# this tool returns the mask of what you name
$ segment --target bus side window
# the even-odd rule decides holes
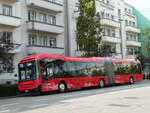
[[[75,62],[74,61],[75,65],[76,76],[81,76],[79,77],[83,76],[81,77],[85,76],[84,77],[88,75],[87,71],[87,67],[85,62]]]
[[[67,68],[67,72],[68,76],[74,77],[75,75],[76,77],[75,68],[75,63],[73,62],[66,62]]]
[[[58,60],[54,62],[54,69],[53,73],[54,71],[54,75],[57,79],[57,77],[65,77],[66,76],[67,68],[66,63],[67,62]]]
[[[47,77],[49,78],[53,77],[54,74],[53,69],[53,63],[52,62],[50,63],[46,66]]]

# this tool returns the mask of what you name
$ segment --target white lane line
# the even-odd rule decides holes
[[[10,110],[3,110],[5,111],[0,111],[0,113],[3,113],[10,112]]]
[[[17,105],[20,103],[13,103],[9,104],[1,105],[0,107],[5,107]]]
[[[37,100],[33,100],[37,102],[40,101],[45,101],[49,99],[39,99]]]
[[[82,95],[86,95],[91,93],[79,93]]]
[[[72,97],[74,95],[63,95],[60,97]]]
[[[30,108],[35,108],[45,106],[49,105],[47,104],[40,104],[38,105],[30,106]]]

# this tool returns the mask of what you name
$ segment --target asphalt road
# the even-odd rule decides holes
[[[0,113],[150,113],[150,81],[142,81],[144,82],[134,84],[132,85],[124,85],[108,87],[101,89],[102,88],[97,88],[82,90],[73,91],[61,94],[57,93],[51,93],[47,95],[37,96],[23,96],[15,98],[4,99],[0,99]]]

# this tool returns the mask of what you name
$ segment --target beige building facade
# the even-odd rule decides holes
[[[97,12],[99,12],[101,16],[101,25],[103,29],[102,36],[102,45],[108,45],[110,48],[112,53],[110,57],[119,58],[135,58],[136,56],[136,54],[141,46],[141,44],[138,39],[138,36],[140,33],[141,32],[139,28],[137,28],[137,19],[132,10],[133,7],[125,2],[124,0],[96,0],[96,8]],[[72,34],[70,38],[72,38],[71,44],[72,52],[71,56],[77,56],[79,55],[79,51],[78,53],[75,42],[76,36],[76,32],[75,34],[76,28],[76,20],[79,15],[78,12],[78,8],[77,10],[76,5],[71,5],[70,8],[71,6],[72,11],[70,15],[70,27],[71,25],[70,33]],[[70,0],[70,4],[76,4],[74,3],[78,1]]]
[[[14,67],[15,69],[14,73],[6,73],[4,68],[1,63],[1,67],[0,69],[4,73],[0,74],[0,83],[3,83],[10,80],[14,83],[15,77],[14,79],[14,74],[18,73],[17,70],[17,66],[19,61],[24,57],[28,55],[36,54],[41,53],[48,53],[64,55],[64,16],[64,12],[63,1],[61,0],[58,1],[54,0],[0,0],[0,37],[8,38],[8,40],[11,40],[13,44],[14,43],[20,45],[12,51],[9,51],[9,54],[6,54],[6,56],[13,56]]]
[[[0,84],[10,80],[14,82],[15,78],[14,79],[14,74],[18,73],[17,66],[19,61],[24,57],[28,55],[36,54],[41,53],[48,53],[64,55],[73,56],[79,56],[81,52],[77,51],[76,36],[76,21],[78,16],[78,9],[76,6],[77,0],[17,0],[0,0],[0,37],[5,37],[9,40],[18,45],[20,45],[13,50],[8,52],[10,53],[5,56],[13,56],[14,67],[15,69],[14,73],[5,73],[0,74]],[[135,15],[133,15],[132,6],[128,4],[123,0],[96,0],[96,9],[101,15],[101,25],[103,29],[102,38],[102,45],[108,45],[112,52],[111,57],[118,58],[135,58],[138,50],[141,44],[138,40],[138,36],[141,30],[137,28],[137,20]],[[0,70],[4,71],[3,70],[2,66],[0,66]]]

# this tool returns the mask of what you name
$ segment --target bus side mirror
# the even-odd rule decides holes
[[[19,75],[16,74],[13,76],[17,77]]]

